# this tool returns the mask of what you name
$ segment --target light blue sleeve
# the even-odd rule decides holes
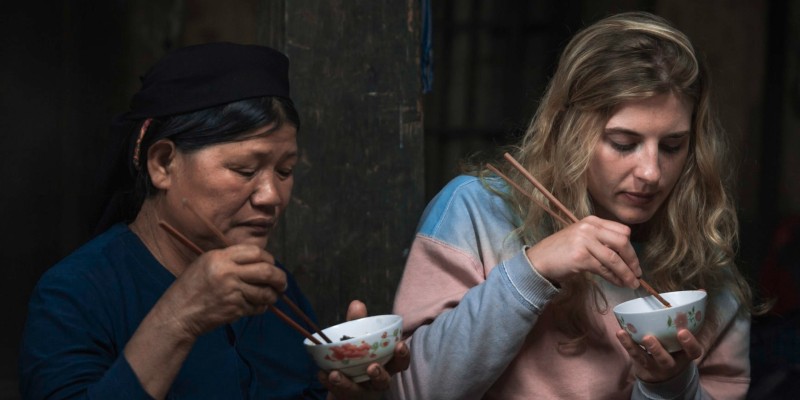
[[[513,251],[493,268],[484,281],[468,289],[456,306],[438,315],[430,323],[419,326],[408,341],[411,352],[411,367],[394,377],[390,399],[479,399],[484,395],[518,354],[526,338],[545,306],[559,291],[536,272],[526,257],[523,245],[518,243]],[[455,248],[460,256],[440,258],[436,265],[425,266],[422,273],[447,274],[451,271],[467,268],[465,258],[470,258],[472,263],[480,263],[488,251],[498,251],[513,227],[507,225],[507,218],[492,214],[493,207],[489,204],[498,196],[487,196],[485,191],[477,198],[470,198],[470,191],[482,192],[473,177],[455,180],[428,208],[419,230],[444,246]],[[506,224],[499,229],[491,224]]]

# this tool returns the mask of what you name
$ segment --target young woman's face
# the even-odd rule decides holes
[[[668,196],[682,173],[687,158],[691,131],[691,107],[673,94],[665,94],[642,100],[634,101],[621,105],[608,120],[603,133],[593,152],[588,171],[588,188],[597,216],[629,225],[640,224],[649,221]]]
[[[175,169],[170,187],[166,192],[167,210],[180,219],[177,224],[185,227],[199,242],[219,244],[197,217],[182,205],[184,197],[198,213],[204,216],[223,232],[230,243],[249,243],[265,247],[279,217],[289,203],[293,185],[293,170],[298,158],[295,126],[285,124],[274,132],[266,133],[269,127],[257,129],[251,138],[236,142],[217,144],[189,153],[177,152],[173,164]]]

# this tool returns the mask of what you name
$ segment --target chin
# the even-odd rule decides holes
[[[617,217],[618,221],[628,226],[637,225],[643,224],[647,222],[652,218],[654,213],[646,212],[630,212],[628,213],[622,213]]]
[[[249,235],[247,236],[239,237],[234,240],[234,243],[241,244],[249,244],[257,246],[265,249],[268,242],[268,237],[254,236]]]

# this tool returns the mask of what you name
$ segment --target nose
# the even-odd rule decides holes
[[[653,148],[652,146],[647,147],[643,147],[639,155],[639,159],[634,172],[635,177],[647,184],[653,184],[659,182],[661,175],[661,170],[658,147]]]
[[[258,181],[251,196],[251,203],[256,207],[273,207],[282,204],[281,192],[278,190],[278,186],[276,180],[278,179],[273,172],[273,174],[267,174]]]

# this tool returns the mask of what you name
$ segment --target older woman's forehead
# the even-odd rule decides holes
[[[287,156],[296,155],[298,151],[298,147],[296,137],[296,130],[292,125],[287,125],[275,130],[260,130],[246,136],[241,137],[237,140],[210,145],[206,148],[211,151],[219,151],[229,153],[236,153],[257,155],[276,155]]]

